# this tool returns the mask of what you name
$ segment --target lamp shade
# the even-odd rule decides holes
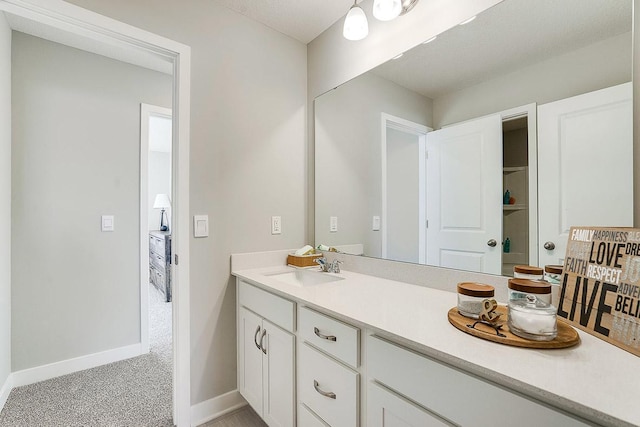
[[[394,19],[399,16],[402,11],[402,0],[375,0],[373,6],[373,14],[375,18],[381,21],[388,21]]]
[[[343,30],[343,35],[346,39],[354,41],[364,39],[368,34],[368,24],[366,16],[363,10],[358,6],[354,4],[350,9],[345,19]]]
[[[166,208],[171,207],[171,203],[168,195],[166,194],[157,194],[154,203],[153,208],[156,209],[162,209]]]

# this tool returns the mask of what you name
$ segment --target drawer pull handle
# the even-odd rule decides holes
[[[314,331],[315,335],[322,339],[324,339],[330,341],[336,342],[337,340],[336,336],[330,335],[325,335],[321,334],[319,329],[316,327],[314,327]]]
[[[260,347],[265,355],[267,354],[267,351],[265,346],[263,346],[263,341],[265,337],[267,332],[264,328],[260,339]]]
[[[261,329],[260,325],[259,324],[254,335],[254,342],[257,348],[260,350],[261,348],[260,344],[257,341],[257,336]]]
[[[319,384],[317,380],[314,380],[314,387],[316,391],[317,392],[322,395],[329,398],[334,399],[336,399],[336,394],[332,392],[326,392],[322,390],[319,388]]]

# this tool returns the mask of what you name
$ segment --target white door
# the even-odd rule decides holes
[[[266,335],[263,344],[263,380],[264,392],[263,403],[264,411],[263,418],[270,427],[293,427],[295,423],[294,409],[295,405],[295,382],[294,340],[294,336],[264,319],[263,324]]]
[[[630,83],[609,88],[542,105],[538,108],[539,200],[539,265],[563,264],[570,226],[611,226],[620,227],[633,225],[633,145],[632,88]]]
[[[241,335],[239,349],[239,390],[242,395],[256,412],[262,416],[263,411],[263,386],[262,363],[263,354],[259,345],[263,331],[262,326],[262,318],[241,306],[240,311],[239,320],[240,324],[238,330]]]
[[[496,274],[501,274],[502,188],[502,124],[501,115],[497,114],[456,125],[427,134],[427,217],[428,221],[427,236],[427,264],[464,270]]]

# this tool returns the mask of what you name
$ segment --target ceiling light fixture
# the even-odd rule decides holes
[[[353,5],[348,12],[344,22],[343,31],[343,35],[346,39],[354,41],[364,39],[368,34],[368,22],[364,12],[357,4],[357,0],[355,0]]]
[[[365,38],[368,34],[368,24],[366,16],[362,8],[357,5],[358,0],[354,0],[354,4],[350,9],[346,16],[343,27],[343,36],[349,40],[360,40]],[[374,0],[373,9],[373,14],[376,19],[383,21],[388,21],[407,13],[417,4],[418,0]]]
[[[373,4],[373,14],[375,18],[381,21],[389,21],[394,19],[399,16],[402,11],[402,4],[400,0],[375,0]]]

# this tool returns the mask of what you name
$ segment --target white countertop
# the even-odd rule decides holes
[[[457,295],[453,293],[347,271],[337,274],[345,280],[304,287],[287,284],[268,274],[289,269],[283,265],[279,266],[233,271],[233,275],[240,277],[262,288],[300,303],[324,310],[357,325],[366,326],[382,334],[389,334],[400,343],[410,346],[432,357],[571,412],[598,424],[609,425],[640,425],[640,358],[579,330],[581,344],[567,349],[542,350],[518,348],[483,340],[457,330],[448,321],[446,312],[457,304]]]

